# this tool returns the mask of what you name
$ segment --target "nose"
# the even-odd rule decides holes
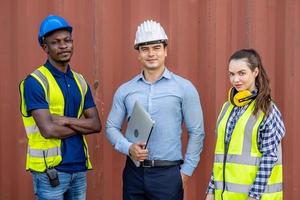
[[[154,50],[150,48],[149,51],[148,55],[151,56],[153,56],[155,52]]]
[[[63,41],[60,41],[59,44],[59,48],[66,48],[67,46],[67,42]]]
[[[233,83],[235,83],[239,82],[239,77],[235,75],[233,77],[232,75],[232,79],[231,77]]]

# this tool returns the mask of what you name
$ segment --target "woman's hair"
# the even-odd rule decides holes
[[[258,109],[262,111],[267,115],[270,109],[271,101],[271,89],[269,83],[269,79],[266,72],[264,68],[259,54],[253,49],[241,49],[236,52],[230,57],[229,62],[232,60],[246,59],[249,68],[253,71],[254,71],[257,67],[259,71],[257,76],[255,79],[255,84],[258,90],[258,94],[256,98],[256,102],[254,111],[252,112],[257,115]]]

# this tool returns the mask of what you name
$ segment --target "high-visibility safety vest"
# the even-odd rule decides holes
[[[60,164],[62,160],[61,151],[61,139],[47,139],[43,137],[33,117],[28,115],[24,95],[24,79],[20,84],[21,106],[21,110],[23,122],[26,132],[28,140],[28,145],[26,163],[26,170],[31,170],[39,172],[44,172],[46,168],[46,164],[49,167],[54,167]],[[65,103],[63,94],[60,88],[55,79],[51,73],[45,66],[41,66],[31,74],[41,85],[45,93],[45,98],[49,105],[49,112],[56,115],[63,116],[64,112]],[[82,75],[72,71],[73,76],[80,91],[81,96],[81,100],[79,109],[77,115],[79,119],[83,112],[84,100],[85,95],[87,91],[87,84]],[[84,136],[83,135],[84,144],[84,148],[86,159],[86,165],[87,169],[91,169],[92,167],[89,157],[88,150],[88,146]]]
[[[231,103],[227,102],[224,104],[221,112],[218,118],[216,127],[217,135],[217,141],[215,149],[215,154],[213,170],[215,189],[215,200],[247,200],[250,189],[255,180],[259,167],[260,162],[262,155],[258,148],[257,140],[259,128],[259,126],[263,120],[264,113],[260,111],[255,115],[253,115],[255,100],[250,103],[248,107],[240,117],[235,125],[229,145],[225,145],[225,135],[227,123],[230,115],[234,107]],[[282,183],[282,166],[281,143],[277,151],[278,159],[273,168],[264,192],[261,198],[263,200],[283,200]]]

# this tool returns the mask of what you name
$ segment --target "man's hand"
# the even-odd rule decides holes
[[[248,200],[257,200],[255,198],[249,197],[248,196]]]
[[[185,189],[186,188],[189,177],[190,176],[188,176],[183,173],[181,173],[182,183],[183,189]]]
[[[129,149],[129,153],[133,159],[134,158],[136,160],[141,162],[148,158],[148,150],[146,149],[144,149],[146,144],[144,143],[135,143],[137,144],[132,144]]]
[[[207,194],[206,198],[204,199],[207,200],[214,200],[214,194]]]
[[[55,124],[63,126],[67,126],[68,124],[68,118],[63,116],[53,115],[51,115],[52,119],[52,120]]]

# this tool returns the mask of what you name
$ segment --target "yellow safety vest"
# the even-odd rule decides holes
[[[215,149],[215,154],[213,170],[215,189],[215,200],[247,200],[250,189],[255,180],[262,155],[259,151],[257,143],[258,130],[264,116],[264,113],[260,111],[256,116],[252,114],[254,109],[255,101],[254,99],[249,105],[245,112],[241,115],[236,124],[233,131],[230,142],[227,148],[227,154],[226,156],[225,138],[226,128],[229,117],[234,107],[231,103],[227,102],[224,104],[221,112],[218,118],[216,127],[217,135],[217,141]],[[281,144],[279,145],[277,156],[278,154],[278,160],[273,168],[265,190],[261,198],[263,200],[283,200],[282,183],[282,161]]]
[[[28,115],[24,95],[24,80],[22,80],[20,84],[21,106],[21,110],[23,122],[26,132],[28,140],[28,145],[26,163],[26,170],[31,170],[39,172],[44,172],[46,168],[46,163],[48,167],[54,167],[60,164],[62,160],[61,151],[61,139],[47,139],[43,137],[33,117]],[[45,93],[46,100],[49,105],[49,110],[51,114],[62,116],[64,115],[64,109],[65,103],[63,94],[60,88],[55,79],[51,73],[45,66],[41,66],[31,74],[41,85]],[[72,73],[80,91],[81,96],[81,100],[79,109],[77,115],[79,119],[83,112],[84,100],[85,95],[87,91],[87,84],[82,75],[73,71]],[[85,154],[87,159],[86,164],[87,169],[91,169],[92,167],[89,157],[88,150],[88,146],[84,136],[83,137],[84,143],[85,149],[84,147]]]

